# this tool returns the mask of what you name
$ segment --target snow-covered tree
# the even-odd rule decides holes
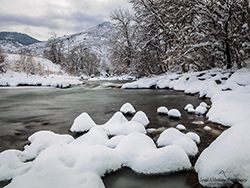
[[[249,38],[250,34],[249,29],[249,23],[250,19],[249,14],[249,0],[181,0],[177,1],[171,0],[130,0],[136,13],[135,16],[140,22],[138,33],[140,40],[140,48],[145,51],[154,51],[159,57],[161,61],[171,69],[176,70],[188,71],[191,69],[199,70],[217,67],[225,67],[230,68],[235,65],[242,68],[249,60]]]
[[[140,21],[138,18],[136,20],[133,14],[126,10],[119,9],[112,12],[110,16],[112,20],[116,22],[116,33],[113,38],[111,42],[111,51],[110,56],[111,62],[114,67],[114,72],[119,74],[124,73],[128,73],[138,77],[145,76],[162,72],[158,63],[155,62],[159,62],[159,55],[153,51],[144,50],[140,47],[142,38],[141,32]]]

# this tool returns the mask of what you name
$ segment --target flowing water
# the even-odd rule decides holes
[[[122,84],[121,82],[88,82],[85,84],[67,89],[49,88],[45,87],[29,88],[0,88],[0,126],[1,130],[0,135],[0,152],[11,148],[23,150],[23,146],[27,143],[27,138],[32,134],[40,130],[50,130],[57,133],[65,133],[70,134],[69,130],[75,118],[83,112],[87,112],[97,124],[104,124],[126,102],[130,102],[134,106],[137,111],[141,110],[145,112],[149,118],[150,122],[149,127],[159,128],[160,127],[174,127],[180,123],[186,126],[189,131],[194,131],[198,129],[202,129],[204,125],[199,125],[192,122],[197,121],[204,121],[206,117],[202,116],[191,115],[182,109],[186,104],[191,103],[196,107],[202,101],[195,96],[187,95],[183,93],[170,90],[144,89],[131,89],[127,90],[116,88]],[[107,188],[125,188],[182,187],[191,187],[185,183],[184,174],[180,173],[173,175],[157,176],[149,177],[136,174],[127,168],[104,177],[104,182]],[[169,109],[174,108],[181,110],[182,118],[178,120],[174,119],[170,119],[166,116],[159,115],[155,112],[159,106],[165,106]]]

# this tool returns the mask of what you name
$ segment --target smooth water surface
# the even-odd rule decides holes
[[[191,115],[182,109],[186,104],[191,103],[196,107],[202,101],[196,97],[170,90],[144,89],[126,90],[113,87],[122,83],[117,82],[88,82],[87,84],[66,89],[50,88],[45,87],[29,88],[0,88],[0,139],[1,143],[0,148],[0,152],[11,148],[23,150],[23,146],[27,143],[27,138],[32,134],[40,130],[50,130],[56,133],[65,133],[70,134],[69,130],[75,118],[83,112],[87,112],[97,124],[103,124],[111,118],[114,113],[119,110],[124,103],[129,102],[134,106],[137,111],[141,110],[145,112],[149,118],[150,122],[149,127],[174,127],[180,123],[184,124],[190,132],[199,126],[191,123],[194,121],[204,121],[206,117],[202,116]],[[105,181],[107,188],[130,188],[135,187],[139,188],[152,187],[163,187],[169,183],[166,178],[151,178],[149,183],[144,184],[148,178],[138,177],[132,172],[125,170],[108,177]],[[169,109],[174,108],[181,110],[182,117],[180,120],[170,119],[166,116],[158,115],[156,111],[159,106],[165,106]],[[180,177],[176,176],[174,182],[179,182],[179,187],[189,187],[183,184],[183,174]],[[176,185],[171,187],[178,187]]]

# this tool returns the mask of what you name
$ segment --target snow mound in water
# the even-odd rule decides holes
[[[186,130],[186,127],[184,125],[180,124],[179,123],[176,127],[176,129],[177,129],[181,131]]]
[[[126,166],[139,173],[148,174],[159,174],[173,172],[192,168],[188,157],[183,148],[177,145],[166,146],[161,148],[157,148],[152,139],[144,134],[140,133],[131,133],[126,136],[116,136],[110,139],[103,128],[97,126],[90,129],[90,131],[76,139],[68,139],[72,137],[59,139],[55,143],[53,139],[46,140],[51,142],[42,151],[38,153],[34,160],[29,162],[23,162],[20,157],[30,153],[16,150],[6,150],[0,154],[0,180],[5,180],[12,179],[11,183],[5,187],[13,188],[18,187],[36,187],[40,188],[45,187],[51,188],[58,187],[86,187],[103,188],[104,185],[100,178],[107,173],[120,169],[122,166]],[[39,151],[40,145],[44,145],[44,140],[40,140],[40,144],[32,145],[34,151]],[[46,135],[47,133],[33,134],[34,140],[38,141],[42,134]],[[60,137],[66,135],[57,135]]]
[[[157,113],[162,114],[166,114],[167,116],[168,112],[168,109],[164,106],[162,106],[157,109]]]
[[[181,114],[179,110],[175,109],[171,109],[170,111],[169,109],[168,115],[169,117],[176,118],[180,118],[181,116]]]
[[[148,174],[155,174],[171,172],[192,168],[189,159],[186,154],[182,148],[176,145],[168,146],[160,148],[156,148],[155,144],[151,138],[143,134],[139,133],[132,133],[127,136],[117,145],[116,150],[120,152],[122,156],[124,161],[124,165],[139,173]]]
[[[123,104],[123,105],[120,109],[120,111],[124,114],[134,114],[136,112],[135,109],[131,104],[127,102],[128,103]]]
[[[178,130],[174,128],[170,128],[168,129],[167,129],[160,134],[160,136],[157,141],[157,145],[160,146],[178,145],[184,149],[188,156],[194,156],[198,153],[198,149],[193,139]]]
[[[198,106],[195,110],[195,114],[198,115],[203,115],[207,112],[207,108],[202,106]]]
[[[20,158],[22,161],[31,160],[37,157],[42,151],[51,146],[56,145],[64,145],[68,144],[74,140],[75,139],[71,136],[66,134],[62,135],[53,133],[55,132],[49,131],[38,131],[29,137],[28,139],[30,142],[30,144],[25,146],[24,149],[24,151],[20,154]]]
[[[184,108],[184,110],[188,110],[189,108],[193,108],[195,107],[191,104],[187,104]]]
[[[146,114],[142,111],[138,111],[131,120],[131,121],[140,123],[146,127],[150,122]]]
[[[96,124],[89,115],[85,112],[84,112],[81,114],[75,119],[73,124],[71,128],[70,129],[71,132],[84,132],[90,130],[91,128],[96,126]]]

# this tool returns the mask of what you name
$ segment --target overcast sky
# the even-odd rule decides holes
[[[0,31],[5,31],[18,32],[25,33],[39,40],[47,40],[55,35],[60,36],[72,34],[83,31],[91,27],[101,23],[105,21],[110,21],[109,15],[111,11],[119,8],[120,7],[124,9],[131,9],[131,5],[125,0],[0,0]]]

